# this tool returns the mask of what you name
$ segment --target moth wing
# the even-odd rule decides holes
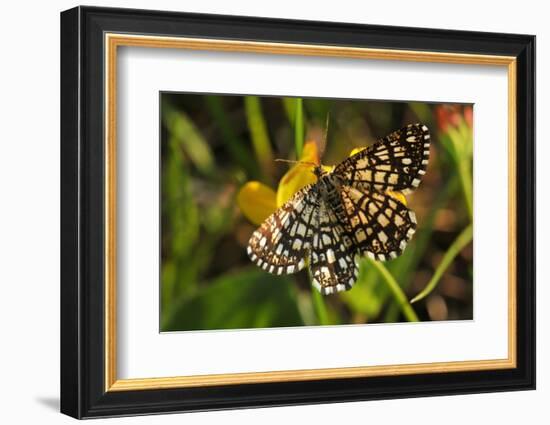
[[[251,260],[265,271],[275,274],[293,274],[304,268],[308,250],[311,245],[311,239],[318,225],[318,211],[319,195],[314,183],[304,187],[293,195],[293,197],[266,219],[262,224],[252,235],[248,243],[247,252]]]
[[[348,184],[359,189],[369,188],[384,192],[388,191],[399,191],[408,192],[418,187],[425,172],[429,161],[430,145],[430,136],[428,128],[421,124],[412,124],[393,132],[367,148],[346,159],[335,168],[334,172],[342,175]]]

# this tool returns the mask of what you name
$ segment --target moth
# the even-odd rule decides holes
[[[357,280],[358,268],[355,257],[367,256],[374,260],[384,261],[395,258],[402,254],[415,231],[417,223],[414,212],[388,192],[408,193],[418,187],[429,163],[430,137],[428,128],[421,124],[410,124],[376,141],[373,145],[351,156],[336,166],[330,173],[318,165],[313,168],[317,181],[302,188],[287,202],[266,219],[250,238],[247,249],[248,255],[253,262],[267,272],[280,275],[296,273],[308,266],[314,287],[325,295],[350,289]]]

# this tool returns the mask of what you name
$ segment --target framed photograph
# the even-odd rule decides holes
[[[535,36],[119,9],[79,7],[61,13],[61,222],[61,412],[79,418],[531,389],[535,388]]]

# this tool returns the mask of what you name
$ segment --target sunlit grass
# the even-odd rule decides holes
[[[472,186],[472,132],[464,120],[443,130],[438,128],[433,105],[421,103],[400,104],[368,102],[352,102],[318,99],[194,96],[193,101],[172,103],[163,98],[161,116],[163,125],[161,199],[162,204],[161,287],[161,329],[237,329],[238,328],[429,320],[425,302],[434,294],[447,300],[444,289],[458,273],[466,292],[463,301],[467,319],[471,296],[471,262],[460,255],[472,242],[473,191]],[[367,146],[376,137],[382,136],[408,122],[421,121],[427,124],[432,133],[431,157],[426,176],[418,191],[407,197],[411,208],[420,213],[417,231],[403,254],[395,260],[383,263],[361,258],[359,278],[352,290],[323,297],[307,280],[305,274],[285,277],[272,276],[253,265],[246,256],[246,243],[254,227],[243,216],[237,201],[240,188],[248,181],[260,180],[273,190],[266,210],[273,209],[273,192],[277,192],[277,183],[289,168],[274,162],[275,158],[299,159],[307,150],[306,134],[322,134],[329,109],[331,131],[323,163],[334,164],[344,159],[354,147]],[[452,211],[452,221],[441,224],[441,211]],[[253,204],[258,201],[254,197],[241,200],[240,204]]]

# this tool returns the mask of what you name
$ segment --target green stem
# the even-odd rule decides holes
[[[457,167],[470,219],[471,221],[473,217],[473,195],[471,169],[470,163],[471,155],[471,147],[472,143],[471,139],[464,136],[469,132],[465,130],[461,132],[459,128],[450,128],[448,131],[448,136],[450,139],[453,152],[453,157]]]
[[[314,308],[318,321],[318,325],[329,325],[330,321],[328,317],[328,313],[323,296],[312,284],[313,279],[309,267],[307,267],[308,271],[308,275],[309,279],[312,296],[312,300]]]
[[[422,300],[432,292],[438,284],[442,276],[454,259],[460,252],[473,238],[473,227],[471,223],[458,236],[446,252],[436,269],[431,279],[423,290],[411,300],[411,304]]]
[[[375,266],[377,270],[383,278],[390,290],[401,310],[406,319],[411,322],[418,322],[419,319],[411,305],[409,303],[405,295],[400,286],[392,275],[384,265],[380,262],[369,259],[370,263]]]
[[[465,198],[469,216],[471,221],[473,218],[473,203],[472,182],[471,175],[468,164],[463,160],[461,160],[458,165],[460,178]]]
[[[318,290],[311,286],[312,295],[313,303],[317,318],[320,325],[329,325],[330,323],[327,310],[323,296]]]

